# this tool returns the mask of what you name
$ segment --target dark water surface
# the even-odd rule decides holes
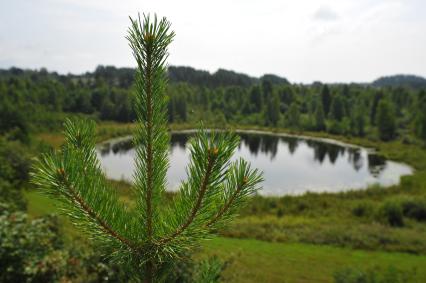
[[[399,183],[400,176],[411,174],[413,170],[409,166],[382,158],[366,149],[338,143],[318,140],[302,137],[277,136],[269,134],[249,133],[240,133],[241,142],[234,158],[242,157],[264,172],[264,178],[263,189],[259,193],[263,195],[272,195],[301,194],[308,191],[315,192],[335,192],[353,189],[362,189],[375,183],[387,186]],[[110,141],[99,146],[99,156],[102,165],[108,177],[115,179],[124,179],[132,182],[135,152],[130,140],[122,139]],[[187,145],[191,133],[177,133],[172,135],[170,151],[170,168],[168,172],[169,190],[177,190],[180,182],[186,178],[185,168],[189,159],[189,151]]]

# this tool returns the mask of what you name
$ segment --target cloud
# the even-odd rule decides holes
[[[315,12],[313,15],[313,19],[321,21],[334,21],[338,19],[339,17],[337,13],[328,6],[320,6]]]

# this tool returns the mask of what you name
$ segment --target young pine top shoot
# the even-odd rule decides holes
[[[139,17],[131,22],[127,37],[137,63],[137,71],[135,76],[137,127],[134,137],[136,152],[133,190],[135,205],[129,207],[120,201],[116,191],[107,180],[100,166],[95,147],[95,129],[94,122],[83,120],[67,120],[65,124],[65,142],[60,151],[42,155],[33,168],[33,182],[52,197],[61,201],[63,211],[69,216],[75,225],[109,250],[109,257],[131,271],[135,278],[147,282],[161,281],[167,267],[170,266],[199,242],[225,225],[233,217],[249,195],[256,191],[262,179],[262,175],[257,169],[253,170],[245,160],[230,161],[239,143],[238,137],[231,133],[214,133],[200,129],[190,142],[190,162],[187,169],[187,180],[182,182],[179,191],[170,204],[163,197],[167,186],[166,173],[169,166],[168,151],[170,137],[167,128],[167,99],[165,92],[167,81],[166,61],[168,54],[167,48],[174,38],[174,32],[170,31],[170,23],[164,18],[160,20],[155,16],[144,15],[143,20]]]

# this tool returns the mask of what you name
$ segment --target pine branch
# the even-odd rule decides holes
[[[94,144],[94,124],[87,121],[75,121],[67,120],[65,124],[65,132],[66,142],[60,152],[44,155],[34,164],[33,181],[36,185],[45,188],[46,193],[62,200],[64,212],[73,218],[73,223],[84,229],[102,242],[108,238],[113,239],[135,253],[137,248],[133,241],[135,230],[133,215],[125,210],[123,206],[118,200],[116,190],[109,187],[101,171]]]
[[[239,184],[229,200],[225,202],[225,204],[220,209],[217,213],[206,225],[208,227],[212,226],[214,224],[230,209],[238,195],[241,191],[243,187],[244,184]]]
[[[135,177],[136,190],[139,196],[138,207],[142,213],[141,218],[146,228],[145,236],[150,246],[153,242],[155,234],[161,230],[160,211],[159,206],[165,187],[166,173],[168,166],[168,155],[169,137],[167,131],[166,109],[167,103],[165,95],[166,74],[165,61],[168,55],[166,46],[173,40],[174,32],[168,33],[170,23],[164,18],[158,22],[156,15],[152,23],[149,17],[144,15],[144,21],[131,19],[132,25],[127,37],[138,65],[138,69],[136,77],[137,119],[139,123],[138,132],[135,139],[137,158]],[[146,279],[148,283],[152,281],[155,266],[151,259],[146,262]]]
[[[235,134],[227,133],[218,133],[212,132],[208,133],[201,128],[190,142],[191,161],[187,171],[188,176],[188,180],[183,183],[178,196],[167,214],[167,217],[170,229],[166,236],[160,240],[160,244],[168,244],[168,250],[176,251],[187,249],[197,243],[193,240],[204,238],[209,232],[205,225],[212,216],[214,216],[216,210],[215,206],[221,193],[222,185],[228,173],[229,167],[229,161],[239,143],[239,138]]]
[[[231,164],[224,187],[224,193],[221,208],[217,211],[216,215],[209,220],[206,225],[208,227],[213,227],[217,223],[229,216],[246,201],[247,197],[259,190],[259,185],[263,180],[262,174],[256,169],[252,170],[247,162],[242,159]]]
[[[208,187],[210,175],[211,175],[216,156],[217,156],[218,152],[217,148],[212,148],[214,149],[209,150],[209,153],[207,161],[207,167],[206,172],[201,185],[196,202],[189,215],[187,219],[173,234],[161,240],[160,243],[165,244],[178,236],[185,231],[186,228],[192,223],[198,212],[200,208],[205,195],[206,191]]]
[[[71,195],[72,200],[78,204],[87,214],[90,217],[96,222],[98,223],[101,228],[108,234],[112,237],[123,243],[125,245],[130,249],[136,252],[137,250],[136,246],[127,239],[112,229],[110,225],[92,209],[69,183],[66,176],[66,172],[61,168],[57,170],[60,176],[60,179],[65,187],[67,188]]]
[[[149,17],[144,15],[144,21],[131,19],[132,24],[127,37],[134,56],[138,64],[138,70],[136,76],[136,109],[138,125],[137,134],[135,135],[136,155],[135,185],[138,196],[138,207],[141,212],[140,216],[146,228],[145,237],[151,242],[155,234],[159,233],[161,229],[160,223],[159,206],[166,184],[166,172],[169,165],[168,158],[169,137],[167,130],[166,108],[167,104],[165,94],[166,74],[165,61],[168,55],[166,47],[174,37],[174,32],[169,32],[170,24],[164,17],[159,22],[155,16],[152,23]]]

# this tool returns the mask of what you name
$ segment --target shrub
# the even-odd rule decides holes
[[[333,120],[329,123],[329,124],[327,128],[328,132],[332,134],[337,134],[335,135],[343,134],[344,130],[340,122]]]
[[[426,200],[424,199],[420,199],[408,198],[403,200],[402,199],[401,204],[403,213],[406,217],[414,219],[418,221],[426,221]]]
[[[64,268],[66,265],[65,258],[62,251],[55,248],[60,244],[57,239],[55,232],[55,223],[53,219],[46,218],[28,221],[26,214],[21,212],[9,213],[5,209],[0,216],[0,282],[51,282],[60,279],[64,274]]]
[[[27,151],[21,143],[15,142],[11,142],[0,138],[0,178],[14,185],[20,185],[24,182],[28,181],[29,176],[30,160]]]
[[[391,226],[398,227],[400,227],[404,225],[403,216],[403,211],[400,202],[396,200],[387,200],[379,207],[378,212],[378,216],[379,220],[380,220]]]
[[[352,214],[355,216],[359,217],[363,217],[367,216],[371,214],[373,210],[373,207],[371,203],[362,201],[362,202],[357,203],[352,209]]]
[[[26,200],[25,200],[21,191],[12,185],[8,182],[0,178],[0,203],[7,204],[7,208],[9,211],[22,210],[26,209]],[[2,212],[2,206],[0,206],[0,215]]]
[[[284,216],[284,210],[281,208],[280,207],[277,211],[276,215],[280,218]]]
[[[344,268],[339,270],[334,273],[334,282],[337,283],[405,283],[416,282],[416,274],[415,270],[410,272],[404,271],[399,270],[392,266],[390,266],[385,270],[376,267],[365,270],[361,270],[354,268]]]

